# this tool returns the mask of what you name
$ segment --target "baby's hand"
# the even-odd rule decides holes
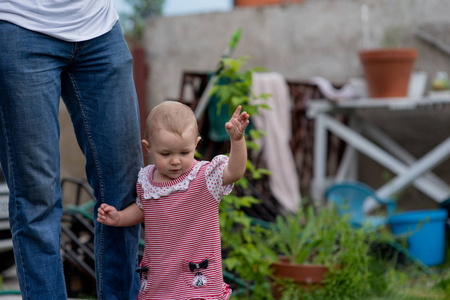
[[[108,205],[104,203],[99,207],[98,212],[97,221],[106,225],[113,226],[114,226],[118,223],[119,219],[120,218],[119,213],[115,207]]]
[[[241,113],[241,111],[242,107],[239,105],[229,121],[225,124],[225,128],[227,132],[231,139],[235,140],[239,140],[244,136],[245,130],[249,123],[249,114],[245,111]]]

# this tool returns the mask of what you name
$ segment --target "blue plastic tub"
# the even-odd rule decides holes
[[[447,214],[449,218],[450,216],[450,199],[447,199],[439,204],[440,208],[445,209],[447,210]],[[450,218],[447,219],[446,227],[447,231],[450,231]]]
[[[389,222],[393,235],[407,234],[408,249],[411,255],[415,258],[421,261],[428,266],[438,265],[443,263],[445,259],[445,225],[447,217],[447,211],[444,209],[439,209],[435,210],[428,210],[407,212],[394,215],[389,218]]]

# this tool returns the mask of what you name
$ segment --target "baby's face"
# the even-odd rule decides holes
[[[194,130],[186,128],[181,137],[174,133],[163,129],[153,136],[150,147],[150,153],[153,157],[156,168],[157,168],[154,175],[154,181],[169,181],[177,178],[189,170],[194,162],[194,155],[197,144],[200,138],[195,134]]]

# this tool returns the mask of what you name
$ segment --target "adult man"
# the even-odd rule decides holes
[[[97,200],[95,212],[101,203],[107,203],[121,209],[135,201],[135,176],[142,165],[142,156],[140,143],[138,105],[132,75],[132,57],[124,40],[112,0],[28,0],[14,1],[0,0],[0,160],[10,192],[9,213],[18,277],[23,299],[67,299],[60,253],[60,222],[62,211],[60,180],[58,111],[60,96],[64,100],[74,126],[78,142],[86,158],[86,174]],[[119,299],[135,299],[139,288],[139,276],[134,272],[137,260],[138,227],[114,228],[95,223],[95,248],[98,298],[110,300]]]

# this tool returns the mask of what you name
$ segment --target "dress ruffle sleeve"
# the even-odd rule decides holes
[[[142,199],[143,196],[143,192],[141,184],[138,182],[136,186],[137,188],[137,192],[136,203],[138,207],[142,210],[144,210],[143,204],[141,199]]]
[[[223,185],[223,174],[224,170],[228,163],[228,157],[224,155],[215,156],[208,166],[205,172],[206,181],[208,189],[216,200],[220,201],[223,196],[230,194],[233,188],[234,184]]]

